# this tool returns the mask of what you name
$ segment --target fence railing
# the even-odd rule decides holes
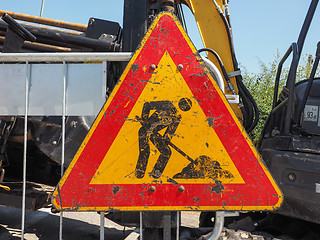
[[[27,169],[27,151],[28,117],[33,116],[61,116],[62,120],[61,133],[61,143],[62,147],[61,156],[61,177],[64,171],[66,122],[66,116],[96,116],[106,100],[107,64],[111,61],[129,61],[133,53],[24,53],[4,53],[0,55],[0,116],[24,116],[24,140],[23,163],[23,189],[22,204],[21,239],[24,239],[25,228]],[[213,73],[224,93],[223,79],[217,68],[212,65],[208,66]],[[104,239],[104,226],[105,212],[100,212],[100,239]],[[63,214],[61,211],[60,215],[59,240],[63,239]],[[140,239],[143,239],[142,232],[143,214],[140,212]],[[180,212],[177,215],[177,239],[179,239]],[[238,102],[238,97],[233,95],[226,98],[236,98],[234,103]]]
[[[21,239],[24,239],[25,227],[27,168],[27,149],[28,117],[33,116],[62,116],[61,140],[62,144],[61,161],[61,176],[63,175],[64,167],[65,143],[65,132],[66,128],[65,123],[66,116],[96,116],[106,100],[107,62],[112,61],[129,61],[132,55],[131,53],[31,53],[6,53],[0,55],[0,115],[5,116],[24,116],[24,136],[23,169],[22,208],[21,233]],[[101,213],[100,230],[100,239],[104,239],[104,213]],[[59,239],[62,239],[63,214],[61,211],[60,216],[60,224]]]

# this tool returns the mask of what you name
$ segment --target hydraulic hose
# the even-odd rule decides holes
[[[236,78],[236,82],[239,90],[239,94],[241,98],[243,105],[241,109],[244,117],[244,125],[245,129],[249,132],[252,131],[257,124],[259,119],[259,110],[255,101],[251,94],[243,83],[243,80],[241,75],[237,75]],[[213,1],[220,16],[224,23],[227,32],[230,49],[231,53],[231,57],[233,62],[234,67],[234,71],[238,71],[239,69],[238,63],[236,59],[233,39],[230,28],[230,26],[227,20],[219,6],[216,2],[215,0],[213,0]]]
[[[232,92],[233,94],[237,94],[236,93],[231,82],[227,73],[224,66],[222,61],[219,55],[213,50],[209,48],[203,48],[197,51],[200,53],[206,51],[212,53],[216,58],[222,71],[222,73],[228,85],[228,86]]]

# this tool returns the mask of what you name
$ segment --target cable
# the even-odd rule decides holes
[[[228,85],[228,86],[234,95],[236,95],[235,89],[234,88],[226,71],[222,61],[220,57],[213,49],[207,48],[203,48],[198,50],[199,53],[206,51],[212,53],[216,58],[219,64],[222,71],[222,73]]]

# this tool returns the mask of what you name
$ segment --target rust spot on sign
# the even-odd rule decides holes
[[[213,187],[208,188],[210,189],[211,193],[216,192],[214,193],[219,194],[223,192],[224,188],[224,187],[221,181],[216,180],[215,183],[217,184]]]
[[[172,183],[174,185],[178,185],[180,184],[171,178],[170,177],[167,181],[168,183]]]
[[[119,186],[115,186],[114,188],[113,186],[113,194],[115,195],[120,191],[120,187]]]
[[[139,65],[135,64],[133,64],[132,63],[131,68],[134,74],[135,71],[139,69]]]

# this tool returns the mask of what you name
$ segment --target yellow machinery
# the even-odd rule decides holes
[[[200,34],[206,51],[208,53],[208,57],[219,69],[224,78],[227,94],[239,94],[241,98],[241,102],[240,105],[236,104],[232,104],[232,107],[239,119],[243,120],[243,124],[247,131],[250,132],[256,124],[258,119],[258,109],[251,95],[243,84],[241,74],[235,55],[230,21],[229,20],[229,16],[228,1],[224,0],[203,0],[199,1],[195,0],[186,0],[181,2],[188,6],[195,17]],[[209,49],[214,51],[207,50]]]

